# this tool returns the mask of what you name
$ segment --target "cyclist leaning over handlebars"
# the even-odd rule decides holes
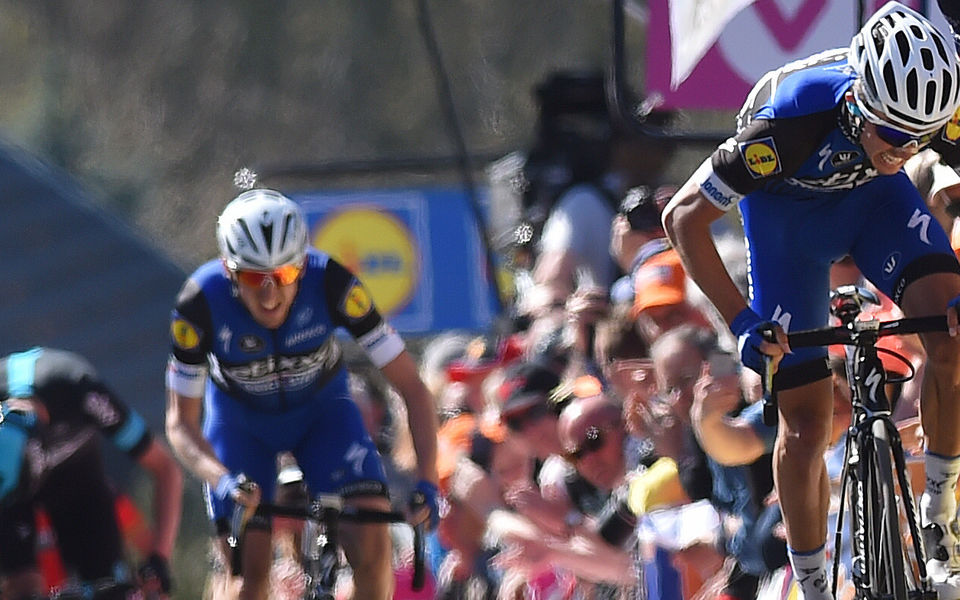
[[[344,327],[405,400],[418,460],[419,481],[411,503],[417,507],[414,520],[436,519],[436,413],[434,403],[399,335],[381,318],[364,286],[344,267],[325,254],[308,247],[307,223],[298,205],[275,190],[252,189],[231,200],[218,219],[217,234],[221,257],[199,267],[183,285],[171,318],[172,350],[168,370],[167,434],[177,455],[205,484],[209,517],[215,522],[223,551],[235,501],[254,509],[262,498],[273,498],[276,454],[286,451],[293,452],[312,494],[340,493],[347,506],[390,511],[385,473],[375,447],[349,394],[346,373],[334,329]],[[343,524],[342,544],[354,572],[355,598],[384,600],[392,597],[391,545],[386,524]],[[255,516],[247,527],[243,546],[241,599],[266,599],[271,557],[269,519]],[[256,486],[242,485],[244,476]]]
[[[816,328],[828,324],[829,264],[849,254],[866,277],[901,306],[907,316],[947,314],[951,332],[922,334],[928,359],[921,399],[924,432],[928,435],[926,458],[927,485],[919,505],[929,570],[943,598],[960,598],[960,559],[957,555],[955,487],[960,466],[960,339],[956,335],[960,297],[960,269],[947,238],[902,170],[904,162],[928,144],[951,163],[960,162],[956,111],[960,101],[960,68],[953,41],[944,37],[922,15],[892,1],[873,14],[847,48],[829,51],[789,64],[764,76],[749,96],[738,118],[738,133],[719,146],[674,197],[664,211],[664,225],[687,270],[730,325],[745,365],[760,372],[765,354],[774,358],[779,406],[779,428],[774,457],[774,473],[784,516],[792,565],[806,600],[830,598],[830,584],[824,558],[828,483],[822,456],[828,441],[833,399],[825,349],[805,348],[790,352],[784,331]],[[710,236],[710,224],[736,205],[739,209],[747,242],[750,285],[749,306],[725,270]],[[773,328],[777,342],[765,341],[763,330]]]
[[[107,580],[136,584],[124,561],[123,545],[115,511],[115,494],[104,471],[98,438],[103,437],[138,463],[153,478],[153,537],[151,551],[141,567],[141,574],[155,578],[164,593],[170,592],[169,561],[180,520],[182,473],[166,446],[147,429],[142,418],[111,391],[84,358],[71,352],[48,348],[35,348],[0,357],[0,398],[4,398],[0,423],[0,577],[3,600],[42,597],[47,593],[35,553],[36,540],[35,509],[41,507],[48,513],[65,568],[78,585]]]

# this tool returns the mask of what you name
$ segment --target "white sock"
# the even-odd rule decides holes
[[[833,600],[826,567],[825,545],[813,551],[799,553],[788,547],[788,553],[795,579],[800,587],[804,600]]]
[[[947,457],[927,452],[925,456],[926,483],[924,493],[920,502],[920,507],[924,522],[948,523],[956,519],[956,501],[954,493],[960,471],[960,457]]]

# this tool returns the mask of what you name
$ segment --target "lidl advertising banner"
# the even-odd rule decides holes
[[[663,107],[674,108],[738,110],[752,86],[763,74],[792,60],[800,59],[829,48],[847,47],[859,27],[858,16],[860,0],[649,0],[649,17],[646,58],[646,94],[663,96]],[[927,14],[944,32],[949,30],[934,0],[902,0],[902,3]],[[865,19],[884,4],[887,0],[863,0]]]
[[[423,334],[449,329],[488,330],[497,312],[496,296],[487,274],[485,252],[466,193],[459,188],[422,188],[351,190],[326,190],[288,193],[303,207],[307,217],[313,245],[328,253],[356,274],[369,290],[375,304],[397,330],[406,334]]]

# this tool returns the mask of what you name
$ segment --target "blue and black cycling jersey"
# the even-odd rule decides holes
[[[378,313],[367,291],[349,271],[326,254],[310,249],[304,274],[299,283],[298,292],[285,322],[278,329],[269,329],[256,322],[236,296],[232,283],[219,259],[204,264],[190,277],[180,293],[172,317],[173,357],[182,364],[208,367],[214,393],[223,393],[255,410],[268,412],[281,411],[318,399],[322,388],[336,379],[342,384],[345,373],[341,358],[342,352],[334,333],[339,326],[345,328],[374,359],[383,346],[396,346],[396,336]]]
[[[722,143],[691,177],[705,197],[720,210],[739,209],[746,238],[750,306],[765,319],[777,321],[787,332],[825,326],[827,320],[830,264],[850,255],[864,276],[898,304],[910,283],[930,273],[960,271],[947,237],[904,172],[881,176],[860,144],[863,123],[844,96],[856,85],[856,74],[847,62],[845,49],[827,51],[769,72],[754,86],[738,117],[738,134]],[[957,114],[936,134],[930,145],[949,163],[960,161],[960,123]],[[804,348],[786,356],[780,366],[811,364],[825,357],[826,349]],[[827,376],[826,363],[819,365],[812,376]]]
[[[721,209],[727,210],[744,195],[760,190],[774,194],[801,197],[849,190],[873,180],[877,173],[859,143],[853,116],[849,114],[844,98],[857,76],[846,60],[847,49],[835,49],[818,54],[767,73],[752,89],[737,118],[737,134],[719,146],[710,159],[713,175],[718,179],[703,188],[706,195]],[[951,163],[960,160],[960,127],[955,116],[929,145]]]

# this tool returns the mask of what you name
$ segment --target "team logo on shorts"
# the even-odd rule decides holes
[[[958,139],[960,139],[960,108],[958,108],[942,130],[941,138],[945,141],[953,145],[957,144]]]
[[[171,324],[171,333],[174,343],[180,348],[187,350],[195,349],[199,343],[199,336],[193,325],[181,318],[176,318]]]
[[[366,289],[358,282],[355,281],[344,297],[342,305],[344,314],[353,319],[359,319],[367,315],[373,309],[373,303]]]
[[[769,136],[760,139],[741,142],[738,147],[742,157],[752,177],[757,179],[780,173],[781,169],[779,156],[773,138]]]

